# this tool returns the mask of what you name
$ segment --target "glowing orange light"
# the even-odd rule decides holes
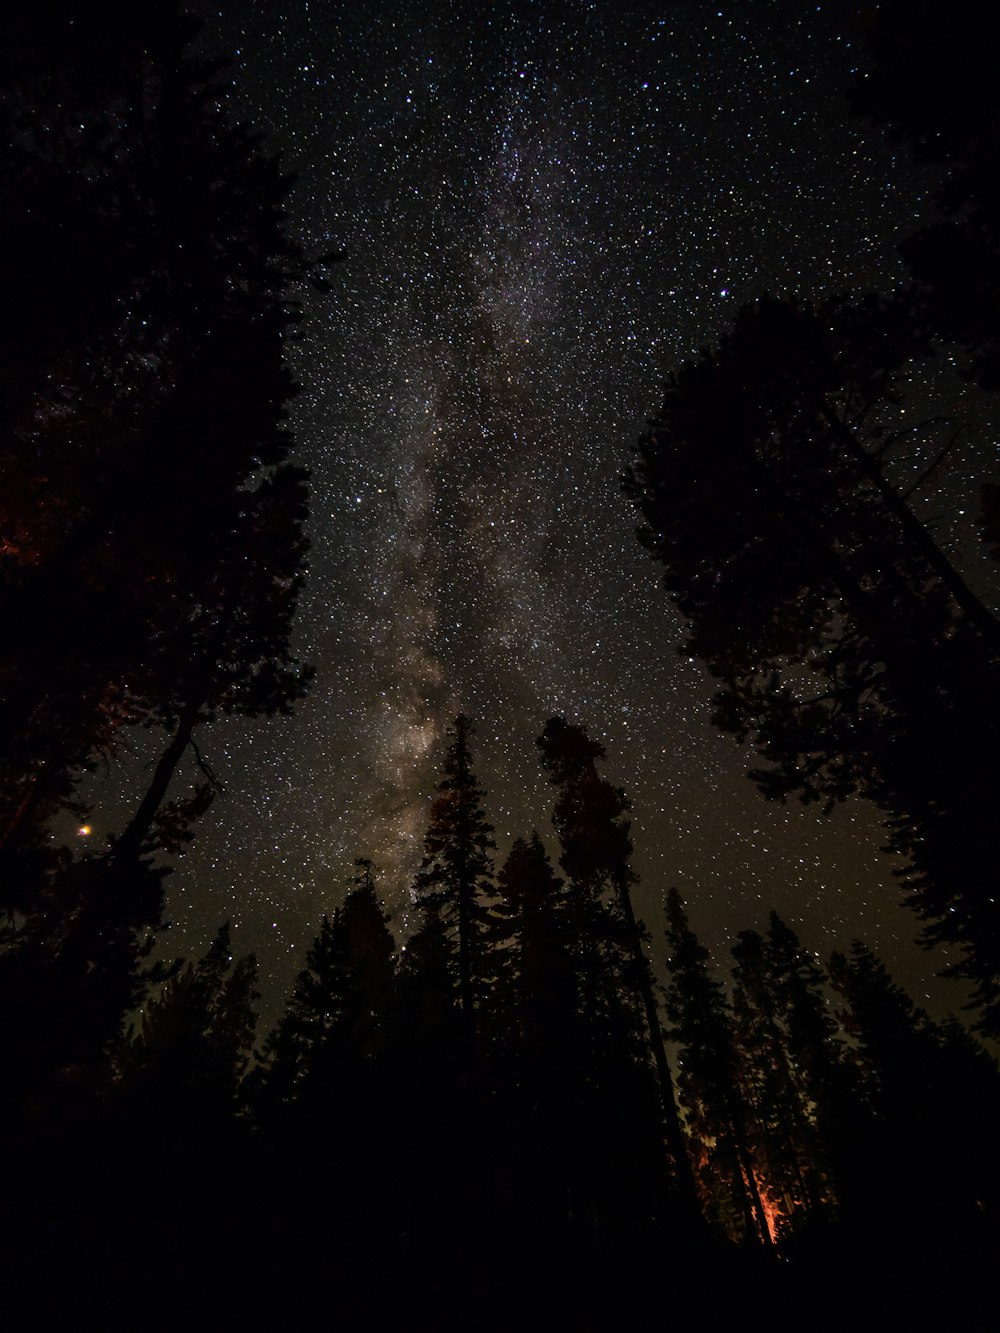
[[[90,835],[92,831],[90,824],[83,824],[78,829],[78,834],[82,837],[86,837]]]

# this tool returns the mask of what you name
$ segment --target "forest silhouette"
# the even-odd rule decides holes
[[[0,447],[0,1117],[9,1154],[2,1201],[7,1327],[169,1328],[202,1323],[482,1328],[833,1327],[987,1329],[998,1235],[1000,1071],[969,1026],[923,1013],[863,941],[825,961],[775,912],[765,932],[738,927],[729,958],[710,958],[676,889],[666,887],[660,923],[636,918],[628,796],[604,774],[605,748],[566,718],[539,719],[538,755],[552,801],[499,858],[468,717],[453,719],[426,821],[406,937],[380,902],[379,869],[365,858],[322,923],[274,1031],[259,1032],[257,961],[234,955],[227,924],[200,960],[164,959],[165,880],[221,786],[197,742],[215,718],[286,713],[306,694],[312,673],[289,648],[305,557],[308,475],[293,459],[287,408],[297,389],[284,360],[310,286],[326,288],[333,255],[307,255],[287,234],[288,179],[254,132],[226,115],[219,64],[197,54],[198,25],[172,4],[70,6],[43,0],[3,21],[4,131]],[[716,347],[676,372],[625,481],[647,546],[689,628],[683,648],[718,679],[714,723],[757,746],[763,795],[835,804],[857,793],[877,806],[926,946],[951,945],[980,1037],[1000,1037],[1000,921],[991,823],[1000,797],[1000,625],[908,504],[949,455],[957,422],[904,415],[910,383],[947,346],[962,351],[964,374],[989,393],[1000,385],[995,275],[1000,271],[996,117],[927,83],[940,33],[934,5],[886,5],[869,29],[874,66],[856,105],[943,168],[939,220],[905,242],[912,278],[895,292],[817,302],[766,297],[743,311]],[[80,783],[138,726],[161,742],[122,825],[103,850],[70,850],[52,835],[57,815],[85,816]],[[998,489],[984,477],[983,537],[997,545]],[[202,775],[192,795],[171,797],[171,779],[189,755]],[[949,29],[961,52],[977,43],[972,9]],[[893,462],[903,448],[919,459],[905,486]]]

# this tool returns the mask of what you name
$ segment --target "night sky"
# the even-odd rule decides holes
[[[769,805],[743,775],[753,754],[710,726],[708,673],[676,652],[683,629],[638,541],[619,479],[670,370],[719,335],[743,304],[765,291],[811,296],[891,286],[903,273],[894,246],[926,210],[924,182],[903,153],[847,113],[846,90],[864,58],[855,34],[829,6],[749,0],[736,4],[342,3],[289,1],[205,8],[208,47],[233,53],[232,109],[259,126],[299,179],[291,199],[292,230],[311,254],[343,249],[329,295],[308,295],[303,341],[288,352],[303,389],[292,409],[298,456],[313,472],[310,572],[297,623],[299,654],[316,665],[316,685],[293,719],[218,722],[200,742],[227,787],[170,882],[171,950],[202,952],[220,919],[231,918],[238,951],[257,950],[270,1008],[278,1004],[325,911],[342,900],[355,856],[368,855],[382,868],[382,890],[400,932],[448,720],[463,710],[476,721],[475,758],[500,850],[534,825],[548,835],[551,800],[532,742],[553,712],[582,723],[608,748],[607,773],[632,799],[638,906],[659,939],[661,893],[675,883],[688,899],[693,924],[714,950],[777,907],[823,957],[861,933],[934,1013],[959,1006],[961,991],[931,977],[942,961],[915,948],[916,918],[901,908],[874,812],[859,801],[826,820],[812,807]],[[985,445],[974,432],[931,503],[940,541],[975,561],[975,500]]]

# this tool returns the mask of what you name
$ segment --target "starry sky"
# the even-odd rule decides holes
[[[311,254],[342,249],[329,294],[309,294],[302,338],[288,352],[303,389],[292,408],[298,455],[313,472],[310,571],[297,625],[298,652],[316,666],[316,685],[293,719],[218,721],[200,743],[227,787],[170,882],[171,948],[196,953],[228,916],[238,951],[257,950],[270,1006],[279,1003],[325,911],[341,902],[355,856],[371,856],[400,932],[448,721],[463,710],[476,721],[475,758],[502,856],[515,835],[549,828],[551,800],[532,742],[553,712],[583,723],[608,749],[607,773],[632,798],[638,907],[658,937],[660,896],[673,883],[688,898],[693,924],[714,950],[777,907],[822,957],[862,933],[933,1012],[958,1006],[962,992],[932,976],[941,962],[914,947],[915,919],[901,908],[873,811],[858,802],[825,819],[813,809],[767,804],[744,775],[752,753],[710,727],[708,673],[675,650],[683,629],[639,543],[620,479],[670,370],[721,333],[743,303],[765,292],[811,296],[889,286],[902,275],[894,246],[926,211],[926,181],[901,151],[847,113],[846,92],[865,55],[841,8],[782,0],[528,3],[226,0],[205,8],[206,46],[232,54],[232,112],[255,123],[298,179],[291,197],[291,230]],[[972,439],[949,469],[937,537],[975,563],[975,496],[983,445]]]

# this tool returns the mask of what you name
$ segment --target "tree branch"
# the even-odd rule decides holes
[[[224,788],[212,769],[204,759],[193,736],[189,740],[188,744],[193,751],[198,765],[208,781],[214,793],[223,794]]]

